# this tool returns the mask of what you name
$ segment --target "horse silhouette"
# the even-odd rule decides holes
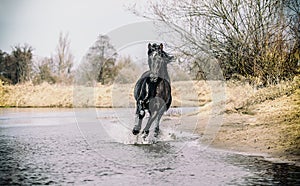
[[[150,70],[145,72],[139,79],[136,84],[134,90],[134,95],[136,102],[136,118],[135,125],[132,132],[135,135],[139,134],[141,129],[142,121],[145,115],[145,112],[147,109],[150,115],[148,122],[142,132],[144,139],[148,136],[151,125],[155,121],[154,137],[157,137],[159,133],[159,123],[162,116],[164,112],[168,110],[171,104],[172,100],[171,91],[170,80],[167,69],[167,64],[173,60],[173,57],[168,55],[167,53],[163,51],[163,44],[158,45],[148,43],[148,63]]]

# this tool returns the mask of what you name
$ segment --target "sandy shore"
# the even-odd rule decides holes
[[[216,99],[200,107],[198,112],[188,114],[178,117],[174,116],[166,119],[165,123],[172,123],[172,120],[176,120],[180,129],[200,134],[200,142],[211,147],[247,154],[263,156],[267,159],[278,162],[286,162],[300,166],[300,93],[299,80],[293,84],[280,85],[259,90],[250,90],[247,85],[236,84],[226,85],[226,99],[225,104],[220,100]]]
[[[256,89],[246,83],[238,82],[230,82],[204,81],[172,82],[173,107],[198,107],[200,111],[181,115],[174,113],[163,118],[163,125],[167,125],[175,122],[179,128],[197,133],[201,135],[201,142],[217,148],[252,154],[264,154],[272,158],[277,158],[281,160],[289,160],[300,166],[300,78],[297,76],[293,82],[288,82],[262,89]],[[108,86],[96,85],[93,87],[50,85],[46,83],[36,86],[30,83],[14,86],[4,85],[0,82],[0,106],[3,107],[134,107],[135,103],[132,92],[135,84],[113,84]]]

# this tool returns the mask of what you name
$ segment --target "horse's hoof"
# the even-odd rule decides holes
[[[142,133],[142,137],[145,138],[148,136],[149,132],[149,130],[147,131],[143,131]]]
[[[155,128],[154,135],[154,137],[158,137],[158,136],[160,132],[161,131],[157,128]]]
[[[149,130],[145,131],[145,130],[141,133],[144,134],[148,135],[149,134]]]
[[[132,131],[133,135],[135,135],[139,134],[140,131],[136,129],[133,129]]]

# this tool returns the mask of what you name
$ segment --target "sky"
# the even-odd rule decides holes
[[[75,61],[80,61],[88,49],[95,41],[99,34],[107,34],[113,37],[112,39],[116,44],[116,48],[125,51],[124,48],[135,45],[141,48],[142,41],[155,39],[155,35],[154,31],[144,18],[138,17],[132,14],[126,7],[136,2],[132,0],[127,1],[119,0],[28,0],[0,0],[0,49],[7,52],[11,51],[12,46],[27,44],[33,47],[35,56],[46,57],[50,57],[55,51],[57,45],[60,32],[69,34],[69,38],[71,42],[71,51],[75,57]],[[129,49],[128,53],[137,50]]]

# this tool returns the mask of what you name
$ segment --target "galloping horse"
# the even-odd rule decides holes
[[[137,116],[134,128],[133,127],[132,133],[135,135],[139,134],[141,129],[142,121],[145,115],[145,110],[148,110],[150,117],[145,127],[142,132],[144,139],[148,136],[151,125],[155,120],[155,125],[154,136],[156,137],[159,133],[159,122],[164,112],[168,110],[171,104],[172,100],[171,91],[170,80],[167,69],[167,65],[173,58],[163,51],[163,44],[157,45],[148,43],[148,63],[150,70],[145,72],[140,78],[137,82],[134,89],[134,95],[136,102],[136,116]]]

